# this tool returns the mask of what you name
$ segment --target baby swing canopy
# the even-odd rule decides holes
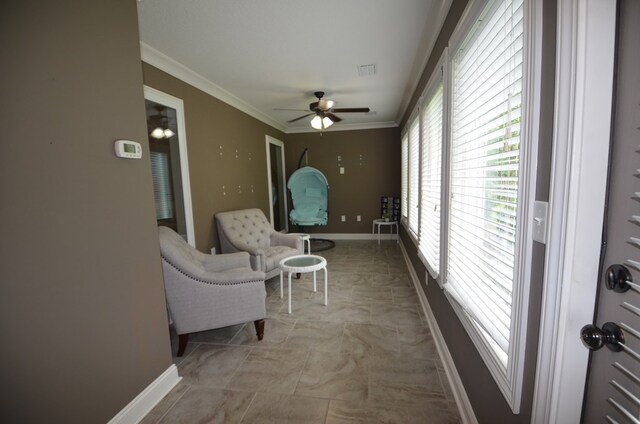
[[[328,182],[323,173],[312,167],[306,166],[295,171],[290,177],[287,186],[291,193],[293,205],[293,209],[290,212],[289,216],[292,224],[302,226],[327,225],[328,216],[327,211],[328,187]]]

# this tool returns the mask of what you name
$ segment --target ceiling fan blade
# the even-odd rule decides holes
[[[278,111],[294,111],[307,112],[309,111],[305,109],[301,109],[285,108],[274,108],[271,110]]]
[[[325,116],[332,120],[334,123],[342,121],[342,118],[339,117],[333,114],[333,113],[328,112],[324,114],[326,115]]]
[[[295,122],[306,117],[316,114],[314,113],[310,113],[303,115],[297,118],[287,121],[289,123]]]
[[[336,108],[332,109],[332,112],[341,113],[353,113],[357,112],[362,113],[368,113],[371,109],[367,107],[363,108]]]

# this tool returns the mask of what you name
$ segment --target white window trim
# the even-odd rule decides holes
[[[410,220],[410,204],[409,200],[411,196],[411,184],[410,151],[410,134],[411,124],[416,120],[418,121],[418,125],[420,128],[420,105],[422,101],[422,97],[420,97],[414,110],[407,121],[403,134],[406,133],[409,138],[407,148],[407,168],[408,172],[407,179],[407,216],[405,222],[402,223],[415,246],[418,249],[419,240],[418,242],[420,223],[420,215],[419,211],[421,186],[420,175],[421,159],[420,155],[421,149],[421,141],[422,135],[420,129],[418,132],[418,192],[417,203],[418,213],[417,211],[418,221],[417,225],[418,231],[418,235],[411,229]]]
[[[453,308],[484,361],[502,393],[515,414],[519,413],[524,375],[525,349],[529,299],[532,252],[533,248],[531,219],[533,214],[537,166],[537,155],[539,123],[541,58],[540,51],[542,30],[541,9],[534,0],[524,0],[524,21],[523,116],[521,129],[522,139],[526,141],[520,153],[520,168],[519,191],[521,199],[518,210],[516,248],[514,274],[514,285],[520,282],[518,289],[513,291],[513,317],[520,317],[512,321],[508,355],[509,361],[505,372],[501,363],[488,343],[458,303],[448,293],[447,295]],[[488,0],[471,0],[449,41],[450,56],[455,52],[480,13]],[[451,83],[446,88],[449,97],[447,106],[449,119],[451,115]],[[450,150],[450,138],[451,124],[447,122],[448,142],[446,151]],[[446,192],[449,196],[449,168],[447,168]],[[445,224],[449,225],[448,212]],[[446,267],[447,263],[441,263],[441,267]],[[447,213],[450,207],[447,201]],[[451,71],[447,72],[449,79]]]
[[[417,103],[416,109],[420,120],[422,120],[421,108],[424,101],[434,94],[434,90],[441,82],[443,86],[443,128],[441,152],[441,189],[440,226],[439,273],[432,269],[427,260],[422,254],[419,247],[419,241],[414,240],[418,253],[418,257],[426,268],[431,276],[437,281],[439,286],[443,285],[442,276],[444,274],[443,263],[443,253],[446,248],[446,244],[441,241],[446,238],[443,232],[445,226],[443,224],[446,220],[446,216],[445,212],[448,211],[447,197],[445,197],[444,189],[446,185],[445,162],[442,161],[449,156],[443,153],[448,149],[449,133],[447,125],[449,121],[448,116],[449,90],[447,74],[449,69],[448,60],[448,48],[445,48],[432,73]],[[422,131],[420,133],[420,168],[421,174],[423,165],[422,160]],[[422,188],[420,184],[419,203],[421,205],[422,197]],[[422,121],[419,126],[422,130]],[[422,237],[421,233],[418,237]]]
[[[183,100],[153,88],[145,85],[144,88],[144,98],[153,102],[158,103],[176,110],[176,114],[180,155],[180,163],[184,205],[185,223],[187,234],[187,241],[191,246],[195,247],[195,236],[189,172],[187,148],[187,138],[184,111],[184,104]]]

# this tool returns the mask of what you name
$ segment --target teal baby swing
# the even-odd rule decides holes
[[[290,222],[299,227],[327,225],[328,219],[328,181],[322,172],[310,166],[300,167],[303,158],[307,154],[308,148],[304,150],[298,164],[298,168],[290,177],[288,181],[287,187],[290,191],[293,205],[293,209],[289,213]],[[315,252],[329,249],[335,246],[334,242],[330,240],[311,238],[311,251]],[[300,232],[304,232],[301,227]]]

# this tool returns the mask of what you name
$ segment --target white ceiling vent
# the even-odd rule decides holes
[[[364,76],[375,75],[377,72],[377,68],[376,64],[368,64],[364,65],[359,65],[358,68],[358,75],[360,76]]]

